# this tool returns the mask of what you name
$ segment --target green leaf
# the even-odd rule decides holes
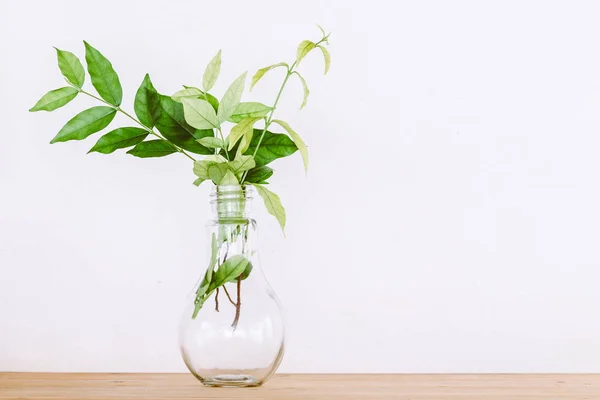
[[[217,80],[220,73],[221,65],[221,49],[215,56],[209,63],[206,68],[203,77],[203,88],[206,93],[213,87]]]
[[[318,24],[317,25],[317,26],[322,33],[323,37],[326,37],[327,35],[324,29]]]
[[[157,140],[153,140],[142,142],[138,144],[132,149],[126,153],[137,157],[144,158],[163,157],[178,151],[170,144],[163,140],[159,139]]]
[[[235,185],[239,185],[239,182],[237,178],[231,170],[228,170],[218,184],[224,186]]]
[[[258,70],[252,78],[251,82],[250,91],[254,87],[259,80],[269,71],[275,68],[280,67],[286,67],[289,71],[289,66],[286,62],[282,62],[280,63],[271,65],[267,67]]]
[[[312,50],[315,48],[316,44],[311,41],[307,40],[303,40],[300,44],[297,50],[296,66],[298,66],[303,58]]]
[[[263,166],[277,159],[291,155],[298,150],[296,145],[286,134],[278,134],[266,131],[263,139],[254,157],[257,167]],[[263,130],[254,129],[254,134],[250,144],[245,154],[253,154],[257,146]]]
[[[287,122],[277,119],[272,121],[278,124],[286,130],[300,151],[305,169],[307,171],[309,162],[308,151],[305,144],[301,138],[290,126]]]
[[[204,180],[210,179],[210,177],[208,171],[209,167],[216,164],[216,162],[215,161],[207,160],[198,160],[194,162],[194,165],[193,170],[195,175]]]
[[[57,57],[59,69],[68,82],[77,87],[80,88],[82,87],[85,81],[85,71],[79,59],[73,53],[55,48],[57,52]]]
[[[230,122],[238,123],[244,119],[252,117],[265,117],[273,108],[258,102],[241,102],[237,106],[233,115],[229,119]]]
[[[116,111],[113,107],[97,106],[86,110],[78,114],[66,123],[56,136],[52,140],[50,143],[63,142],[71,140],[81,140],[86,138],[92,134],[101,130],[108,126],[115,116]]]
[[[144,140],[148,136],[149,132],[144,129],[135,127],[122,127],[114,130],[102,136],[88,153],[97,152],[104,154],[108,154],[113,152],[118,149],[134,146]]]
[[[200,99],[185,97],[181,99],[183,106],[185,119],[188,124],[197,129],[211,129],[219,127],[219,121],[217,120],[217,116],[214,109],[207,101]]]
[[[214,271],[214,268],[217,262],[218,258],[218,244],[215,233],[212,234],[211,249],[211,257],[209,265],[205,273],[204,278],[197,291],[196,292],[196,296],[203,296],[207,292],[211,282]]]
[[[243,273],[241,274],[240,279],[243,280],[247,279],[253,269],[253,267],[252,263],[249,262],[246,267]]]
[[[294,75],[295,73],[301,81],[301,82],[303,86],[304,96],[303,101],[301,105],[300,109],[304,108],[306,106],[308,97],[310,93],[310,91],[305,80],[301,74],[296,71],[294,71]]]
[[[245,171],[249,170],[255,167],[255,163],[254,158],[250,155],[243,155],[238,157],[234,160],[227,163],[231,171],[238,175]]]
[[[75,98],[78,94],[78,90],[74,88],[70,87],[64,87],[57,89],[53,90],[47,93],[29,110],[30,112],[41,111],[52,111],[65,105]]]
[[[325,69],[324,74],[327,74],[329,70],[331,63],[331,57],[329,51],[323,46],[319,45],[319,49],[322,51],[325,63]]]
[[[208,173],[209,177],[216,185],[220,185],[222,180],[229,171],[229,166],[225,163],[214,163],[208,167]]]
[[[198,142],[202,145],[208,148],[225,148],[225,144],[223,142],[220,138],[212,137],[205,137],[198,140]]]
[[[272,176],[274,172],[272,168],[265,166],[260,167],[256,167],[249,170],[245,178],[245,182],[249,183],[253,183],[266,184],[266,180]]]
[[[199,89],[194,87],[190,87],[178,91],[171,96],[172,100],[181,103],[181,99],[189,97],[190,98],[200,98],[201,95],[202,97],[203,92]]]
[[[252,133],[254,124],[262,117],[250,117],[244,119],[237,124],[232,128],[228,137],[229,146],[228,150],[231,150],[240,138],[245,135]]]
[[[262,185],[253,183],[252,185],[254,186],[259,194],[262,198],[265,204],[267,210],[271,215],[275,216],[279,223],[283,232],[285,227],[286,221],[286,213],[281,203],[279,196],[272,192],[267,189]]]
[[[97,50],[88,43],[84,41],[86,52],[86,62],[93,86],[95,87],[98,93],[104,100],[113,105],[118,106],[122,103],[122,88],[118,77],[110,61],[106,58]]]
[[[160,96],[154,87],[148,74],[146,74],[142,83],[136,93],[134,104],[134,110],[136,115],[142,124],[149,128],[153,128],[155,126],[161,115]]]
[[[206,180],[206,179],[201,178],[197,178],[193,183],[195,186],[199,186],[200,184]]]
[[[217,270],[214,274],[209,290],[210,293],[217,288],[229,282],[233,281],[239,277],[245,270],[249,262],[248,259],[241,255],[234,255],[225,261]]]
[[[227,90],[224,95],[219,104],[219,108],[217,112],[217,118],[219,123],[222,123],[228,120],[234,113],[239,103],[244,89],[246,76],[248,74],[245,72],[237,78],[231,85]]]
[[[187,86],[183,85],[185,89],[194,89],[199,92],[198,98],[202,98],[208,101],[213,107],[215,111],[216,113],[217,111],[219,106],[219,102],[217,98],[207,92],[206,93],[195,87]],[[184,96],[187,97],[197,97],[195,96]]]
[[[211,129],[201,130],[197,130],[191,126],[185,121],[183,105],[176,102],[167,96],[160,95],[161,114],[156,124],[157,129],[166,139],[185,150],[198,154],[214,154],[212,150],[201,145],[197,140],[207,137],[213,137],[215,132]]]

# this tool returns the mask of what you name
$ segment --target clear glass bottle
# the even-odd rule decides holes
[[[195,292],[182,317],[179,330],[180,349],[184,360],[191,373],[206,386],[248,387],[261,385],[273,374],[281,362],[284,351],[284,326],[279,300],[267,281],[260,266],[257,244],[257,223],[250,216],[253,188],[234,185],[213,187],[211,201],[214,217],[208,224],[211,246],[209,266],[200,279]]]

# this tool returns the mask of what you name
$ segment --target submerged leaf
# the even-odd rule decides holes
[[[212,281],[210,285],[209,291],[212,291],[221,286],[238,278],[245,270],[249,262],[248,259],[241,255],[234,255],[225,261],[217,270],[214,274]]]

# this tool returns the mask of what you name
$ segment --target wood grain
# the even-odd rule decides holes
[[[247,389],[205,388],[189,374],[132,374],[110,373],[106,374],[0,373],[0,399],[75,399],[79,400],[106,399],[143,399],[148,400],[195,399],[316,400],[464,400],[600,400],[600,374],[534,374],[530,375],[502,374],[479,375],[393,374],[374,375],[330,374],[282,374],[274,376],[264,387]]]

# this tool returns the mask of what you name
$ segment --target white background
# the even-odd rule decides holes
[[[225,61],[216,92],[220,94],[243,71],[294,58],[296,45],[303,39],[318,39],[317,22],[331,30],[333,65],[325,78],[321,53],[311,54],[301,67],[312,91],[307,108],[298,113],[302,93],[298,82],[290,84],[279,115],[290,122],[310,145],[311,169],[305,179],[299,155],[277,162],[271,188],[280,195],[288,212],[287,239],[283,238],[274,219],[256,202],[264,270],[285,307],[288,325],[287,352],[280,372],[499,372],[600,371],[600,255],[597,248],[600,238],[600,27],[597,1],[299,1],[48,1],[0,0],[0,370],[61,371],[185,371],[177,349],[176,326],[186,298],[207,260],[203,223],[209,218],[208,188],[194,188],[190,162],[176,154],[162,159],[139,159],[123,154],[85,154],[95,141],[47,144],[69,118],[95,102],[80,98],[54,113],[27,113],[43,92],[63,86],[52,45],[83,55],[83,38],[111,59],[124,85],[124,106],[132,111],[133,96],[146,71],[162,93],[173,93],[183,84],[198,85],[207,62],[222,47]],[[282,76],[273,72],[244,100],[272,101]]]

